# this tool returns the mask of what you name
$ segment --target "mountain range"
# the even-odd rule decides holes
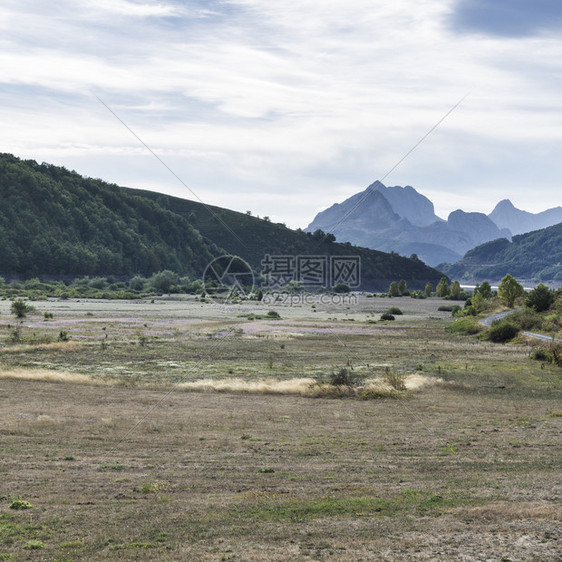
[[[61,167],[0,153],[0,276],[27,278],[35,276],[68,277],[92,275],[130,276],[139,274],[147,276],[164,269],[170,269],[180,274],[200,278],[208,264],[215,258],[228,254],[240,255],[258,274],[262,269],[262,261],[267,256],[357,256],[360,261],[362,288],[369,290],[386,290],[390,281],[405,279],[411,288],[422,288],[427,281],[437,283],[443,274],[418,260],[335,242],[322,234],[314,235],[242,213],[154,192],[117,186],[98,179],[87,178]]]
[[[433,202],[410,186],[403,187],[399,186],[388,187],[376,180],[363,191],[317,214],[305,231],[312,232],[318,229],[333,233],[338,241],[349,242],[374,249],[406,255],[416,254],[420,259],[432,266],[459,261],[466,252],[479,245],[492,240],[503,238],[510,240],[513,235],[543,228],[562,222],[562,207],[557,207],[535,214],[516,209],[509,200],[501,201],[489,215],[476,212],[453,211],[445,221],[435,214]]]

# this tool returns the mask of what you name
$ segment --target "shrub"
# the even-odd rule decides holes
[[[388,309],[387,313],[393,315],[401,315],[403,314],[400,308],[396,307],[390,307],[392,308]]]
[[[17,510],[31,509],[33,507],[31,503],[27,501],[19,499],[14,499],[11,503],[9,507],[12,509]]]
[[[447,305],[441,305],[443,306],[439,306],[437,310],[439,311],[448,312],[452,312],[453,308],[453,306]]]
[[[547,362],[560,366],[562,366],[562,344],[558,342],[553,342],[546,346],[538,348],[532,353],[531,357],[536,360],[540,361]]]
[[[391,370],[387,367],[385,370],[384,381],[388,384],[395,390],[402,391],[406,390],[405,382],[404,380],[404,376]]]
[[[337,373],[332,373],[330,376],[330,384],[334,386],[345,386],[350,387],[357,383],[357,377],[352,373],[345,368],[341,368]]]
[[[471,335],[476,334],[484,330],[475,317],[464,317],[456,320],[446,327],[446,332],[467,335]]]
[[[279,319],[281,318],[278,312],[273,310],[269,310],[266,316],[266,317],[270,319]]]
[[[58,337],[58,341],[64,342],[69,341],[69,339],[68,332],[61,330],[59,333]]]
[[[381,320],[386,320],[391,321],[395,320],[395,318],[392,314],[388,313],[383,313],[381,316]]]
[[[34,307],[28,304],[22,299],[17,299],[11,303],[11,311],[17,318],[21,318],[25,317],[27,313],[34,311]]]
[[[342,283],[336,283],[338,284],[334,285],[332,289],[334,293],[347,293],[351,292],[351,288],[346,284]]]
[[[534,360],[541,361],[550,361],[550,358],[547,352],[543,349],[538,349],[533,352],[531,356]]]
[[[541,329],[543,320],[539,314],[532,309],[525,309],[516,311],[512,314],[510,314],[510,320],[519,326],[522,330],[526,330]]]
[[[503,343],[508,341],[512,339],[520,332],[520,328],[513,323],[509,320],[501,320],[493,322],[488,332],[488,339],[493,342],[498,343]]]

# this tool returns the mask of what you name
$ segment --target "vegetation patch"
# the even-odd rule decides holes
[[[446,331],[453,334],[470,335],[478,334],[484,329],[479,322],[477,318],[468,316],[468,317],[459,318],[454,321],[446,327]]]

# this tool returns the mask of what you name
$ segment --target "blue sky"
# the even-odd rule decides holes
[[[463,103],[384,181],[388,185],[411,185],[434,201],[438,215],[445,217],[455,209],[490,212],[498,201],[509,197],[517,207],[536,212],[562,203],[562,4],[557,0],[353,0],[233,0],[216,2],[165,0],[63,0],[47,3],[28,0],[2,0],[0,14],[0,151],[66,166],[91,177],[191,198],[192,194],[97,100],[102,99],[205,202],[269,217],[293,227],[306,226],[318,211],[346,198],[384,176],[447,111],[466,95]]]

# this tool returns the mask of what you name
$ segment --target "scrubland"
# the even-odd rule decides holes
[[[437,311],[444,301],[360,297],[357,304],[275,305],[252,302],[224,306],[188,298],[130,301],[55,300],[34,303],[37,312],[17,321],[9,312],[9,301],[0,303],[0,559],[29,560],[472,560],[557,560],[560,547],[560,367],[530,359],[533,348],[523,337],[505,346],[446,331],[451,313]],[[393,323],[378,320],[393,305],[403,310]],[[344,372],[349,384],[333,387],[334,376]],[[281,318],[266,315],[273,308]]]

